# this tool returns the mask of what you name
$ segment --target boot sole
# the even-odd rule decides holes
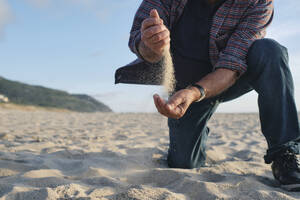
[[[290,192],[300,192],[300,184],[293,184],[289,185],[281,185],[281,188]]]

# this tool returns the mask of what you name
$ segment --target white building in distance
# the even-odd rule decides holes
[[[0,103],[8,103],[9,101],[9,99],[5,96],[1,94],[0,95]]]

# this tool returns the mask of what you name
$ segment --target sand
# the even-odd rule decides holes
[[[262,158],[266,147],[266,143],[260,132],[258,114],[216,114],[209,124],[212,131],[208,143],[208,160],[207,167],[192,170],[180,169],[171,169],[167,167],[166,160],[168,145],[168,131],[165,118],[157,114],[82,114],[69,112],[33,111],[0,109],[0,199],[99,199],[103,200],[108,199],[154,200],[217,199],[255,200],[262,199],[286,199],[295,200],[300,198],[300,193],[283,191],[273,179],[269,165],[265,165]]]
[[[165,49],[164,54],[162,61],[163,75],[163,81],[162,85],[164,86],[165,93],[168,94],[172,94],[174,91],[176,83],[174,66],[171,54],[169,49]]]

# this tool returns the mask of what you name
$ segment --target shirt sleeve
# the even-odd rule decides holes
[[[170,20],[169,20],[171,5],[171,1],[173,0],[143,0],[135,15],[132,27],[130,33],[129,43],[128,44],[131,51],[137,55],[140,59],[144,60],[140,54],[138,50],[138,45],[141,40],[141,31],[140,31],[142,23],[144,19],[148,18],[152,9],[156,9],[157,10],[159,14],[161,19],[163,19],[164,23],[164,25],[168,27],[169,29]]]
[[[265,33],[266,28],[271,22],[273,18],[273,14],[274,10],[273,5],[273,0],[258,0],[248,8],[245,16],[240,23],[229,39],[226,48],[219,54],[219,59],[215,66],[215,69],[221,68],[225,68],[233,70],[238,72],[240,76],[247,71],[247,67],[246,60],[248,51],[252,44],[255,40],[263,38],[265,36],[266,32]]]

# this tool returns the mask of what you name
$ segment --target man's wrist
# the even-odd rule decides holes
[[[206,96],[206,90],[201,86],[197,84],[191,84],[193,85],[189,85],[188,88],[188,89],[192,89],[190,90],[194,91],[194,101],[192,102],[199,102],[205,98]]]
[[[152,51],[149,47],[146,46],[142,40],[139,43],[137,50],[139,54],[142,58],[144,60],[152,64],[158,63],[161,59],[163,57],[156,54],[156,53]]]
[[[186,88],[192,92],[193,100],[193,102],[195,102],[199,99],[201,98],[201,94],[199,90],[196,88],[192,86],[189,86]]]

